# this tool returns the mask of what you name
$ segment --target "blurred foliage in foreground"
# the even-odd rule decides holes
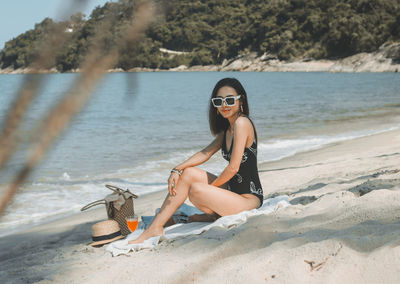
[[[182,64],[189,66],[196,65],[220,64],[225,59],[233,58],[239,54],[250,52],[269,53],[282,60],[291,60],[301,58],[314,59],[331,58],[342,58],[356,53],[374,51],[384,43],[400,40],[400,0],[271,0],[267,1],[255,0],[168,0],[163,15],[158,17],[147,31],[142,41],[132,49],[129,45],[120,46],[123,54],[115,67],[127,70],[134,67],[144,67],[165,69],[178,66]],[[79,68],[97,29],[106,18],[112,19],[112,29],[102,31],[105,52],[115,45],[121,31],[131,20],[128,16],[132,10],[133,0],[119,0],[94,9],[88,18],[81,14],[72,15],[70,21],[56,22],[47,18],[30,30],[7,42],[0,53],[0,69],[10,67],[14,69],[28,67],[33,59],[42,39],[48,35],[50,30],[59,25],[65,26],[65,33],[69,34],[68,45],[57,55],[55,68],[62,72]],[[161,52],[160,48],[183,52],[178,54]]]

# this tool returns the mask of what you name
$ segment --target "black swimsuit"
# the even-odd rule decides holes
[[[258,173],[257,162],[257,144],[256,142],[257,138],[254,125],[252,121],[250,120],[253,126],[255,137],[253,144],[249,147],[245,147],[240,167],[238,172],[228,182],[228,189],[233,192],[240,194],[246,194],[250,193],[258,197],[260,201],[260,207],[263,202],[263,192],[260,181]],[[221,150],[223,158],[228,161],[230,161],[234,142],[233,139],[229,151],[227,150],[226,141],[226,131],[225,131]]]

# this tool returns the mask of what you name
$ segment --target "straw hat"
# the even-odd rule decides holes
[[[95,241],[89,245],[93,246],[97,246],[112,242],[113,241],[120,239],[124,237],[121,233],[121,231],[119,225],[116,221],[112,220],[107,220],[94,224],[92,227],[92,240]]]

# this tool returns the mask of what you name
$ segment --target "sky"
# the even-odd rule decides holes
[[[89,16],[92,10],[97,6],[101,6],[108,2],[117,2],[117,0],[0,0],[0,51],[4,46],[5,42],[30,29],[34,28],[35,23],[40,23],[44,18],[49,17],[56,20],[61,20],[67,14],[72,14],[75,12],[79,11]],[[70,7],[73,2],[81,5],[76,5],[74,11]],[[81,4],[86,3],[86,6]],[[71,13],[67,11],[73,11]]]

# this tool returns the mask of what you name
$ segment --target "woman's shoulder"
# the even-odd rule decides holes
[[[253,136],[253,135],[256,137],[256,135],[254,126],[251,120],[246,116],[239,116],[235,122],[235,127],[234,125],[235,132],[236,130],[239,135],[246,135],[248,138],[253,139],[252,141],[254,141],[253,144],[256,140],[256,138],[254,139]]]
[[[237,128],[252,128],[252,124],[250,120],[247,116],[239,116],[234,123],[234,126]]]

